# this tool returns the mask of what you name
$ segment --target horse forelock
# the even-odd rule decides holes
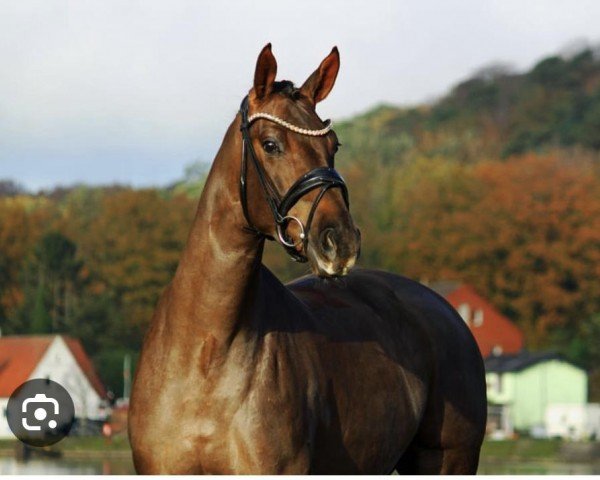
[[[300,89],[296,87],[292,81],[286,80],[281,80],[273,83],[272,88],[272,93],[282,94],[292,100],[298,100],[301,95]]]

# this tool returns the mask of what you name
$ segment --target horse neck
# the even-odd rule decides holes
[[[252,304],[252,297],[256,294],[264,241],[242,228],[246,224],[240,204],[239,187],[241,144],[239,129],[239,118],[235,119],[226,134],[223,143],[215,159],[201,196],[193,225],[171,288],[171,305],[173,309],[169,316],[169,321],[182,327],[181,332],[188,336],[195,332],[213,335],[219,341],[228,342],[248,316],[247,310]]]

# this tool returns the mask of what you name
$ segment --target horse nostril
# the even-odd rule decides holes
[[[337,245],[335,239],[335,232],[333,228],[326,228],[321,232],[320,236],[321,246],[325,254],[330,257],[334,257],[336,252]]]

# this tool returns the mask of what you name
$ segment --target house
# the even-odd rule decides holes
[[[485,358],[488,404],[488,431],[494,436],[510,436],[514,430],[545,436],[547,432],[545,417],[547,409],[556,404],[565,404],[575,406],[584,406],[587,402],[587,376],[585,371],[565,360],[558,354],[550,352],[532,353],[523,350],[520,354],[491,356]]]
[[[442,296],[456,309],[470,329],[478,345],[484,359],[493,353],[497,355],[504,354],[515,354],[522,350],[524,343],[524,336],[520,329],[485,299],[476,292],[474,288],[469,285],[455,281],[439,281],[427,285]]]
[[[586,405],[576,404],[553,404],[548,406],[545,413],[545,427],[547,436],[551,438],[559,437],[564,439],[575,440],[596,440],[600,439],[600,404],[596,403],[590,403]]]
[[[67,389],[74,402],[76,419],[103,420],[108,412],[106,408],[106,390],[79,340],[61,335],[51,335],[39,336],[0,336],[0,438],[13,438],[6,419],[6,409],[9,397],[17,387],[28,380],[36,378],[47,378],[57,382]]]

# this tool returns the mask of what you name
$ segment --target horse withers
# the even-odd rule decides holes
[[[277,63],[268,44],[258,56],[253,86],[225,136],[208,177],[179,267],[159,302],[146,336],[134,381],[129,420],[129,436],[138,473],[243,473],[247,474],[306,473],[476,473],[485,426],[486,402],[483,362],[471,333],[451,306],[437,294],[412,280],[381,271],[352,268],[360,250],[360,235],[350,215],[347,188],[332,162],[339,144],[330,122],[323,122],[315,112],[316,104],[329,96],[341,64],[336,47],[299,89],[288,81],[275,81]],[[261,262],[265,238],[277,239],[295,260],[308,262],[314,274],[284,286]]]

